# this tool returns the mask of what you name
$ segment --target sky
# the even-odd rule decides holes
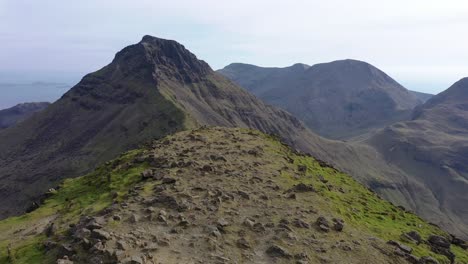
[[[200,58],[206,61],[216,70],[234,62],[241,62],[264,66],[285,67],[298,62],[313,64],[348,58],[366,61],[381,69],[409,89],[432,93],[438,93],[468,74],[468,1],[464,0],[393,0],[389,1],[369,0],[290,0],[286,1],[268,0],[239,0],[233,1],[211,0],[138,0],[86,0],[74,1],[52,0],[0,0],[0,83],[10,83],[42,81],[75,84],[84,74],[97,70],[110,62],[116,53],[124,47],[137,42],[146,34],[178,41]]]

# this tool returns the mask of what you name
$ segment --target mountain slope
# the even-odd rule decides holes
[[[285,109],[303,121],[315,132],[323,136],[330,138],[340,139],[353,137],[401,120],[408,119],[413,108],[421,102],[411,93],[383,72],[368,63],[352,60],[343,60],[309,66],[302,64],[298,64],[284,68],[263,68],[251,65],[239,64],[232,64],[219,71],[219,72],[237,83],[267,102]]]
[[[348,176],[309,156],[298,154],[272,137],[251,130],[219,128],[204,128],[174,134],[140,149],[126,153],[86,176],[64,181],[59,190],[51,192],[43,206],[27,215],[0,221],[0,262],[5,263],[57,263],[86,263],[334,263],[449,263],[449,257],[455,263],[467,263],[466,242],[453,240],[447,234],[417,217],[386,202]]]
[[[86,173],[102,163],[113,158],[123,151],[133,148],[151,139],[158,138],[174,132],[203,125],[212,125],[246,127],[258,129],[265,132],[279,135],[292,145],[311,149],[319,138],[305,129],[299,121],[285,112],[266,105],[212,70],[205,62],[201,61],[177,42],[146,36],[140,42],[125,48],[117,54],[111,63],[97,72],[87,75],[59,100],[39,114],[9,129],[0,132],[0,198],[5,202],[0,204],[0,218],[24,212],[32,201],[37,203],[41,193],[58,183],[62,178],[74,177]]]
[[[410,91],[410,93],[411,93],[422,102],[424,103],[434,96],[435,95],[421,92],[414,91]]]
[[[27,103],[19,104],[13,107],[6,109],[0,110],[0,130],[7,128],[29,117],[33,114],[42,110],[46,108],[51,103],[43,102],[37,103]]]
[[[414,111],[412,120],[395,124],[383,130],[370,139],[369,143],[377,148],[383,155],[387,161],[398,166],[406,173],[426,186],[431,192],[432,197],[436,202],[434,206],[444,214],[459,227],[458,232],[468,236],[468,229],[466,219],[468,219],[468,211],[466,205],[468,201],[467,193],[468,189],[468,78],[464,78],[442,93],[435,96]],[[436,221],[437,216],[433,218],[429,212],[423,213],[428,219]]]

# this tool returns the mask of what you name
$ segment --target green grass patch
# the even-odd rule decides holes
[[[118,195],[117,199],[127,193],[129,189],[141,180],[140,173],[148,166],[145,164],[134,165],[130,168],[121,168],[120,165],[124,165],[134,159],[135,156],[142,152],[141,150],[136,150],[125,153],[117,159],[100,167],[88,175],[72,179],[68,179],[64,180],[59,189],[36,210],[30,213],[21,216],[9,218],[0,222],[0,263],[49,263],[54,261],[49,259],[43,248],[42,244],[46,238],[45,236],[33,230],[28,234],[22,234],[29,228],[35,225],[42,228],[49,223],[49,217],[63,229],[57,231],[64,233],[69,224],[79,221],[79,215],[92,215],[112,204],[114,192]],[[7,249],[10,244],[10,258]]]

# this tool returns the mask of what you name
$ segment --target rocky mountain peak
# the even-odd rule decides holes
[[[119,69],[126,72],[130,72],[145,69],[149,70],[154,79],[162,76],[169,77],[174,77],[186,83],[197,82],[202,77],[213,71],[207,63],[199,59],[182,45],[176,41],[159,38],[147,35],[145,35],[139,43],[127,47],[117,53],[112,64],[117,64]]]

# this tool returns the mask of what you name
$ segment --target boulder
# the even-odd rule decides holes
[[[344,221],[341,219],[333,218],[333,229],[336,231],[341,232],[344,228]]]
[[[244,238],[240,238],[239,241],[238,239],[236,245],[241,249],[250,249],[251,247],[248,241]]]
[[[75,263],[73,261],[69,260],[68,256],[64,255],[66,256],[64,256],[60,259],[57,259],[56,263],[59,264],[71,264]]]
[[[289,259],[293,256],[285,249],[277,245],[271,245],[266,251],[267,255],[271,256],[269,257],[280,258],[285,258]]]
[[[417,244],[420,244],[422,242],[422,238],[418,232],[416,231],[409,231],[411,232],[404,233],[402,234],[402,238],[412,241],[413,241]]]
[[[161,180],[163,185],[164,184],[172,184],[176,183],[176,179],[175,179],[171,177],[163,177]]]
[[[315,192],[315,188],[312,185],[308,184],[300,183],[296,185],[295,186],[288,190],[288,192]]]
[[[439,262],[433,258],[429,256],[423,256],[425,257],[421,257],[418,263],[419,264],[439,264]]]
[[[306,229],[310,228],[310,225],[302,220],[300,219],[295,219],[292,223],[295,227],[302,228],[306,228]]]
[[[91,237],[98,239],[105,240],[109,240],[111,237],[111,235],[107,232],[101,229],[96,229],[91,231]]]
[[[430,244],[433,246],[435,246],[443,248],[450,248],[451,243],[450,242],[447,238],[441,236],[435,235],[431,235],[428,239],[429,244]]]
[[[391,240],[390,239],[387,243],[387,244],[392,245],[398,248],[405,253],[409,254],[412,253],[412,248],[397,241]]]

